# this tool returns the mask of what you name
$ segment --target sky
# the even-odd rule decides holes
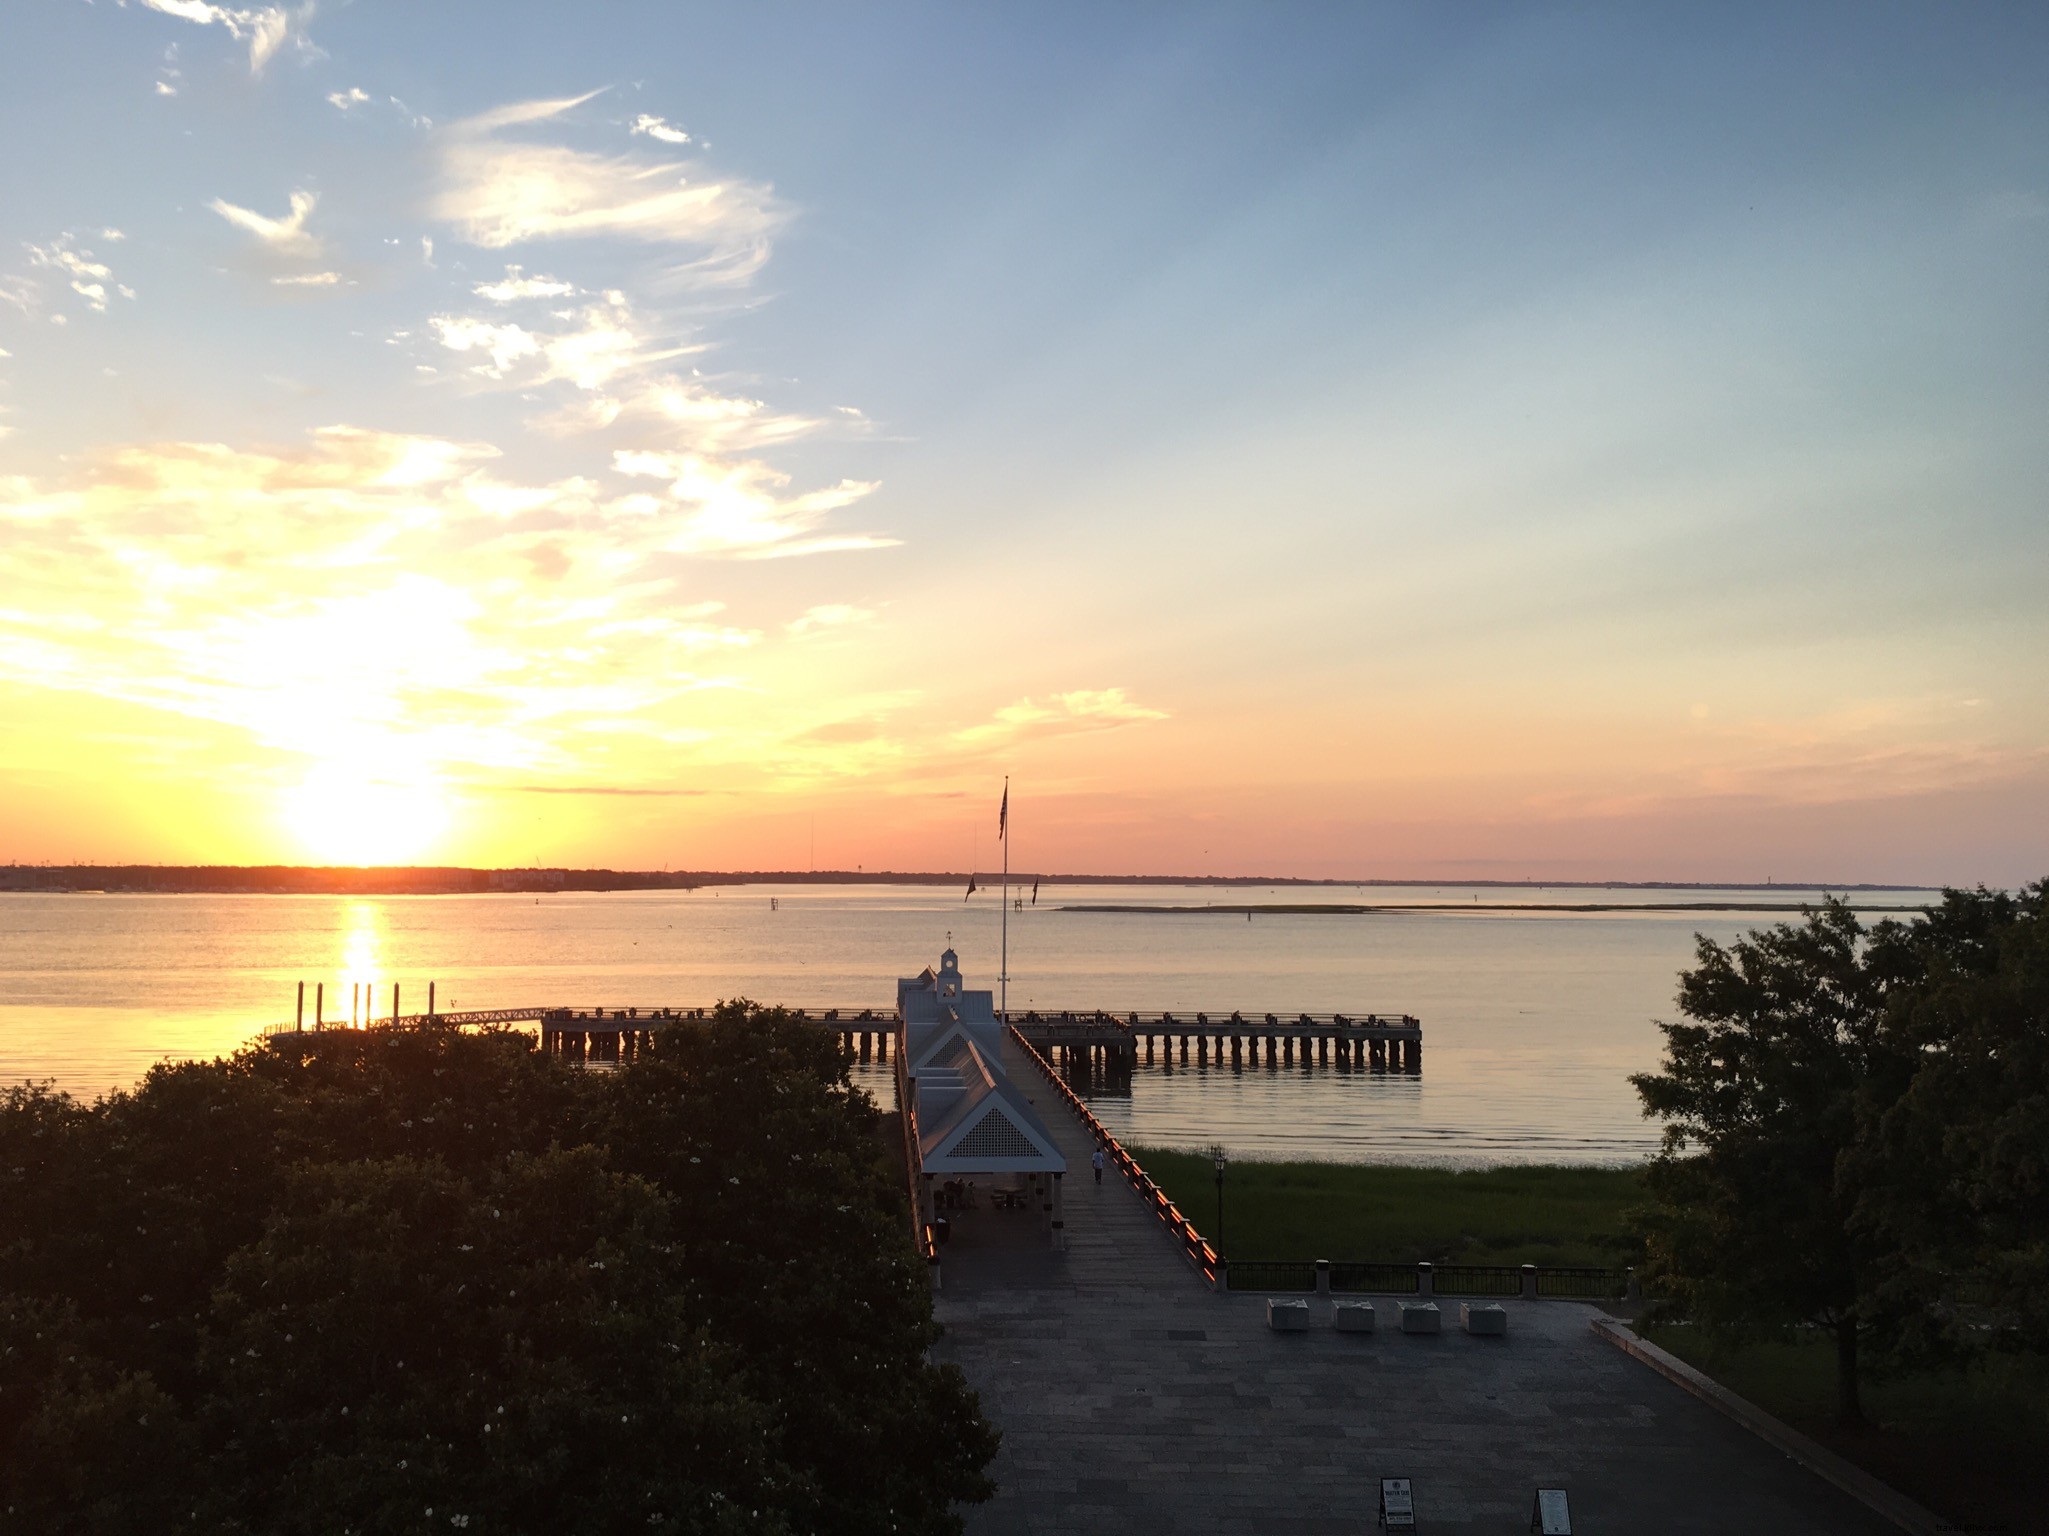
[[[875,5],[210,4],[207,0],[22,0],[0,51],[0,257],[0,860],[990,870],[999,794],[1011,777],[1015,868],[1108,873],[2012,884],[2049,874],[2049,20],[2041,6]]]

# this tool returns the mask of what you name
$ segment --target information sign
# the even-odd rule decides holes
[[[1382,1529],[1389,1532],[1412,1532],[1416,1531],[1410,1480],[1405,1477],[1388,1477],[1380,1480],[1380,1511],[1379,1522]]]
[[[1566,1491],[1559,1489],[1537,1489],[1529,1529],[1543,1536],[1571,1536],[1571,1525]]]

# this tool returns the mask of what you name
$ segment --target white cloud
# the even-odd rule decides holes
[[[980,746],[1027,736],[1057,735],[1105,729],[1168,718],[1167,712],[1134,703],[1122,687],[1097,690],[1079,689],[1053,695],[1042,702],[1030,696],[997,710],[990,722],[956,731],[954,739],[963,745]]]
[[[691,142],[690,134],[671,125],[659,116],[640,114],[634,119],[630,130],[633,135],[644,135],[666,143],[681,145]]]
[[[429,320],[444,348],[461,353],[478,352],[490,360],[478,365],[478,371],[500,378],[518,361],[540,355],[540,343],[532,333],[517,325],[496,325],[479,320],[456,317],[436,316]]]
[[[175,97],[178,93],[176,87],[165,79],[160,79],[155,82],[155,94],[166,97]]]
[[[67,232],[46,245],[28,245],[30,267],[52,271],[62,276],[71,292],[83,299],[94,312],[105,312],[110,288],[125,298],[134,299],[134,290],[113,280],[111,268],[91,251],[79,244],[77,235]],[[0,285],[0,296],[27,313],[35,313],[41,293],[33,282],[15,279]],[[123,237],[117,232],[108,232],[115,241]],[[61,317],[53,315],[52,320],[62,324]]]
[[[193,24],[222,26],[235,40],[248,40],[251,73],[260,73],[289,40],[306,47],[304,28],[314,13],[314,4],[310,2],[291,12],[276,6],[253,9],[239,9],[212,4],[204,0],[140,0],[146,8]]]
[[[296,447],[257,451],[213,443],[144,443],[73,462],[58,482],[0,481],[0,668],[39,683],[221,724],[281,750],[321,756],[339,743],[436,773],[452,767],[533,774],[594,764],[620,766],[614,744],[640,740],[650,749],[716,740],[726,761],[753,749],[728,731],[707,730],[705,692],[753,693],[744,679],[694,670],[702,656],[742,657],[763,638],[757,629],[718,621],[720,603],[682,585],[663,553],[675,533],[676,503],[657,494],[653,516],[616,516],[601,505],[602,485],[580,478],[533,485],[498,478],[498,455],[487,445],[334,426]],[[673,755],[645,763],[650,774],[674,773]]]
[[[474,285],[473,293],[498,303],[507,303],[526,299],[574,295],[578,291],[575,285],[543,275],[525,276],[520,266],[508,264],[503,279]]]
[[[492,378],[505,378],[522,360],[537,359],[542,366],[519,379],[525,387],[565,381],[584,391],[596,390],[619,375],[633,373],[680,355],[687,348],[647,346],[634,328],[634,318],[620,295],[612,294],[605,303],[559,312],[569,322],[564,329],[547,331],[475,317],[433,316],[429,322],[443,346],[457,352],[479,352],[490,359],[473,370]]]
[[[271,280],[274,285],[289,287],[328,287],[340,284],[343,280],[340,274],[332,271],[316,271],[306,273],[275,276]]]
[[[256,237],[266,247],[279,255],[307,259],[317,258],[322,252],[321,242],[304,227],[317,202],[316,194],[295,190],[289,198],[290,212],[282,219],[273,219],[218,198],[206,205],[224,219]]]
[[[785,628],[793,637],[865,623],[876,617],[874,610],[843,603],[814,605],[802,615],[786,624]]]
[[[346,112],[356,106],[368,103],[371,99],[368,93],[358,87],[352,87],[347,90],[330,93],[325,99],[339,110]]]
[[[471,243],[493,249],[540,239],[607,237],[682,247],[691,254],[672,271],[700,282],[736,283],[750,277],[766,260],[773,235],[784,217],[767,187],[735,179],[693,180],[680,162],[651,162],[508,138],[505,131],[555,120],[590,97],[513,103],[445,129],[441,190],[434,209]]]
[[[667,480],[667,497],[630,496],[610,505],[613,513],[656,519],[663,529],[659,547],[670,553],[765,559],[892,547],[898,540],[873,534],[829,535],[816,531],[826,517],[875,491],[876,483],[843,480],[832,486],[794,496],[781,495],[791,477],[757,461],[729,461],[698,454],[617,449],[612,466],[620,475]]]

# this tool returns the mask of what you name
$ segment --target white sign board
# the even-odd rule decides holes
[[[1542,1536],[1571,1536],[1571,1525],[1566,1491],[1559,1489],[1538,1489],[1536,1493],[1530,1526],[1531,1532],[1538,1532]]]
[[[1381,1480],[1380,1523],[1382,1530],[1412,1532],[1416,1529],[1414,1515],[1410,1479],[1405,1478],[1385,1478]]]

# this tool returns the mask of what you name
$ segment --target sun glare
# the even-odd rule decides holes
[[[447,798],[438,784],[424,780],[409,781],[377,776],[346,765],[322,764],[284,797],[283,818],[308,853],[324,863],[372,865],[416,863],[445,832],[450,818]]]

